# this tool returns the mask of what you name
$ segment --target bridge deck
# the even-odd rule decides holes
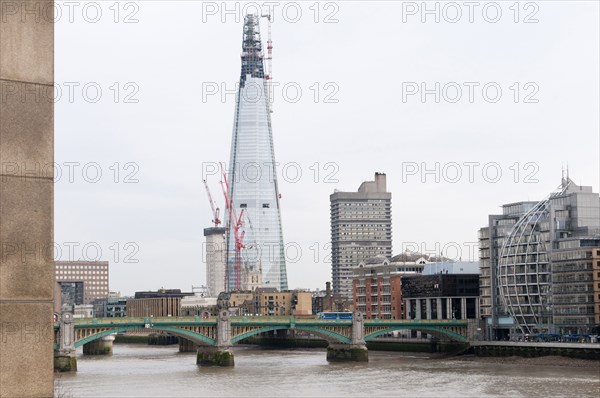
[[[217,324],[217,317],[211,317],[204,318],[192,316],[185,317],[133,317],[111,318],[86,318],[74,319],[74,324],[76,328],[90,328],[123,325],[148,325],[146,324],[180,326],[186,325],[207,326],[212,326]],[[230,318],[232,326],[273,325],[279,325],[283,326],[292,324],[296,325],[313,326],[331,326],[335,325],[344,326],[348,326],[352,325],[352,320],[345,320],[337,319],[333,320],[312,318],[300,318],[291,316],[264,316],[260,317],[246,316],[235,316]],[[365,327],[408,327],[412,328],[419,327],[464,327],[468,324],[466,320],[394,320],[374,319],[364,321]]]

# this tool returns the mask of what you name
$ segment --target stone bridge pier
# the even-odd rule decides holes
[[[113,349],[113,342],[115,339],[115,335],[109,335],[93,341],[83,345],[83,355],[112,355]]]
[[[364,331],[364,319],[362,313],[358,311],[355,311],[352,318],[352,338],[350,344],[340,343],[329,343],[327,350],[327,360],[332,362],[341,361],[368,362],[368,351],[365,340]]]
[[[199,345],[197,353],[197,364],[201,366],[217,366],[230,367],[234,366],[234,353],[232,349],[231,336],[231,320],[227,310],[221,310],[217,319],[217,342],[216,346],[209,346]]]
[[[64,304],[61,310],[60,325],[61,323],[58,345],[58,349],[55,349],[54,356],[54,370],[58,372],[77,372],[77,363],[74,336],[73,313],[72,307]]]

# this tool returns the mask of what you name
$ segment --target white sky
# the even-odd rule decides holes
[[[431,253],[445,247],[447,255],[476,260],[469,249],[490,213],[497,213],[503,203],[541,199],[560,183],[561,167],[568,163],[573,181],[599,189],[599,8],[597,2],[557,2],[520,3],[517,24],[512,1],[499,3],[502,14],[497,24],[485,20],[495,17],[495,5],[479,1],[470,24],[468,7],[458,2],[463,18],[451,24],[457,10],[440,1],[440,23],[433,15],[409,14],[423,3],[353,1],[321,3],[316,24],[313,2],[301,2],[275,7],[273,28],[275,82],[301,87],[303,96],[294,104],[276,88],[273,119],[276,160],[288,169],[287,181],[279,170],[284,240],[299,244],[303,255],[287,265],[289,287],[323,288],[331,273],[329,254],[329,195],[335,189],[355,191],[363,180],[372,179],[375,171],[386,172],[392,197],[394,253],[416,244]],[[101,247],[102,259],[111,261],[111,289],[125,294],[162,287],[188,289],[205,283],[205,267],[202,260],[203,228],[211,226],[211,213],[202,182],[203,164],[229,160],[235,95],[203,97],[203,88],[213,83],[232,91],[239,78],[242,24],[234,15],[222,15],[222,2],[142,1],[120,3],[116,24],[113,1],[99,3],[103,14],[95,24],[95,6],[75,7],[71,24],[65,3],[57,3],[63,14],[56,24],[55,82],[63,92],[55,107],[55,159],[62,173],[55,190],[55,236],[61,260],[95,258],[95,247]],[[422,102],[418,94],[402,99],[407,83],[425,84],[428,89],[454,82],[463,87],[461,100],[449,102],[456,94],[451,86],[437,104],[432,93]],[[81,88],[90,82],[102,88],[102,97],[95,103],[85,99]],[[503,89],[496,103],[486,102],[481,87],[490,82]],[[435,174],[406,174],[423,163],[432,170],[438,161],[440,181],[435,183]],[[217,176],[208,177],[214,198],[223,203]],[[137,86],[136,103],[125,103],[123,98]],[[472,104],[464,82],[477,83]],[[89,183],[95,176],[94,161],[103,171],[98,183]],[[463,176],[456,183],[453,162],[462,166]],[[78,83],[71,103],[68,97],[68,82]],[[70,183],[68,162],[80,162]],[[478,162],[470,182],[466,162]],[[337,103],[325,103],[323,97],[334,90]],[[299,164],[303,176],[294,183],[294,164]],[[503,173],[498,182],[492,183],[496,163]],[[124,183],[125,176],[134,171],[138,183]],[[536,103],[524,103],[525,96],[535,90]],[[292,24],[297,4],[303,12],[298,22]],[[514,103],[515,82],[519,83],[519,102]],[[114,163],[119,162],[118,182],[114,183]],[[314,103],[315,83],[319,83],[319,102]],[[523,182],[531,171],[536,183]],[[520,171],[516,181],[513,166],[517,161]],[[319,163],[317,183],[312,165]],[[538,23],[523,23],[527,14]],[[327,14],[338,23],[322,22]],[[484,177],[483,164],[493,164]],[[127,253],[138,263],[124,262]],[[127,15],[138,23],[122,23]],[[70,256],[68,242],[77,242]],[[332,170],[334,182],[325,181]]]

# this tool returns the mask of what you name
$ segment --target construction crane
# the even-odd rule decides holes
[[[271,32],[272,31],[271,24],[272,19],[270,14],[264,14],[260,16],[267,19],[268,23],[268,28],[267,51],[267,58],[263,57],[263,59],[267,60],[267,74],[265,74],[265,79],[267,82],[267,87],[269,108],[269,112],[272,113],[273,111],[273,107],[271,95],[272,85],[272,50],[273,48]]]
[[[222,172],[223,180],[221,183],[222,188],[225,199],[226,209],[228,213],[228,228],[232,228],[235,242],[234,249],[235,249],[234,264],[234,286],[235,290],[241,289],[241,250],[246,247],[243,242],[245,234],[245,231],[242,229],[244,225],[243,217],[244,215],[244,209],[242,209],[238,217],[232,198],[231,192],[224,167],[222,167]],[[225,280],[227,281],[229,269],[227,269]]]
[[[210,192],[210,190],[206,180],[203,180],[204,185],[206,190],[213,215],[213,218],[212,223],[213,221],[215,227],[217,227],[221,224],[220,215],[220,210],[216,205],[214,201]]]

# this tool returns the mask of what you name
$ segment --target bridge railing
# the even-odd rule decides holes
[[[198,316],[186,316],[182,317],[126,317],[104,318],[78,318],[73,320],[76,325],[84,325],[107,324],[121,324],[144,323],[142,324],[151,323],[216,323],[216,317],[203,318]]]
[[[200,324],[204,323],[209,324],[215,324],[218,318],[213,316],[205,318],[198,316],[181,316],[179,317],[128,317],[106,318],[80,318],[74,319],[75,325],[80,326],[106,325],[109,324],[153,324],[157,323],[166,324]],[[314,317],[274,316],[234,316],[229,319],[234,323],[254,324],[275,323],[316,324],[334,324],[349,325],[353,321],[349,319],[322,319]],[[400,320],[394,319],[364,319],[365,325],[409,325],[429,325],[466,326],[468,321],[455,319],[447,320],[430,320],[404,319]]]
[[[439,320],[431,319],[365,319],[365,323],[397,324],[418,324],[429,325],[440,324],[452,326],[467,326],[467,320],[455,319],[443,319]]]

